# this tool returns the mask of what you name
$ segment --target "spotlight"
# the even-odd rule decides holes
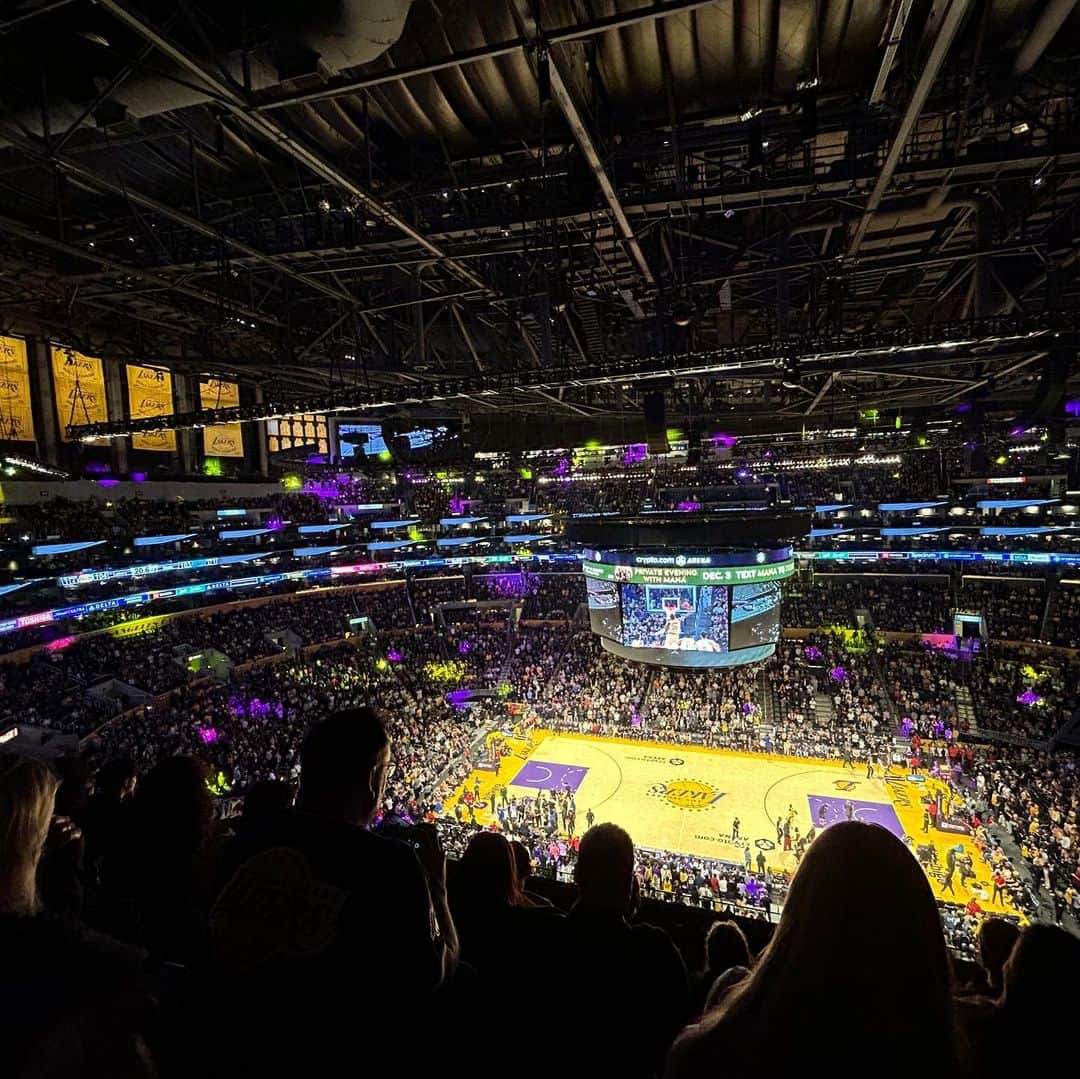
[[[329,200],[325,198],[321,198],[317,204],[318,210],[323,213],[329,213],[331,208]]]
[[[694,310],[693,306],[686,300],[679,300],[673,305],[672,312],[672,320],[675,325],[679,327],[687,327],[691,322],[693,318]]]

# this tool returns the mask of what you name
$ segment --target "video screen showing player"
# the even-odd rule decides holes
[[[673,651],[723,652],[728,650],[728,613],[727,588],[723,586],[678,587],[635,584],[623,584],[621,588],[623,633],[622,642],[626,647],[643,648],[657,648]]]
[[[590,627],[592,632],[622,643],[622,627],[618,586],[615,582],[588,578],[586,582],[587,592],[587,601],[590,614]]]
[[[781,589],[779,584],[770,582],[750,585],[737,585],[732,588],[730,641],[731,649],[746,648],[776,642],[780,634],[780,611]]]

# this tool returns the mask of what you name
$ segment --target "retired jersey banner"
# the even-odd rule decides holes
[[[170,372],[163,369],[128,364],[126,368],[130,416],[131,420],[173,415],[172,377]],[[132,448],[136,450],[159,451],[175,451],[177,446],[175,429],[132,434]]]
[[[243,457],[242,427],[239,423],[206,426],[203,430],[204,454],[209,457]],[[200,379],[200,406],[205,409],[228,408],[236,408],[241,404],[238,383],[224,381],[214,378]]]
[[[0,440],[35,441],[26,341],[21,338],[0,336]]]
[[[104,367],[101,359],[84,355],[72,349],[54,345],[51,348],[51,363],[56,409],[61,441],[71,441],[66,431],[69,425],[103,423],[108,421]]]

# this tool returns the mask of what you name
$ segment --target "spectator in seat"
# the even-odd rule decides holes
[[[201,936],[206,918],[209,878],[209,848],[212,835],[213,805],[206,781],[209,769],[195,757],[179,756],[162,760],[143,778],[130,802],[116,853],[102,865],[102,878],[106,908],[112,911],[108,925],[114,933],[146,948],[156,961],[187,964]]]
[[[1013,922],[1000,918],[985,918],[978,928],[978,945],[980,962],[986,977],[986,995],[992,998],[1000,997],[1003,987],[1003,970],[1020,935],[1019,927]]]
[[[546,927],[560,916],[551,908],[538,907],[526,898],[518,883],[513,851],[509,842],[501,834],[485,831],[476,834],[471,838],[459,863],[450,888],[451,908],[461,944],[461,957],[484,977],[511,978],[523,952],[540,955],[547,948],[543,936]],[[516,941],[513,949],[506,948],[509,940]]]
[[[949,964],[933,895],[924,873],[902,843],[884,828],[855,821],[835,823],[814,840],[795,873],[777,929],[750,976],[730,992],[723,1004],[681,1035],[669,1055],[666,1074],[671,1079],[715,1074],[768,1076],[825,1075],[833,1068],[840,1043],[852,1059],[874,1061],[911,1039],[912,1003],[917,1001],[919,1052],[945,1072],[952,1072],[957,1059]],[[836,1016],[843,1032],[831,1030],[822,1009]]]
[[[691,980],[691,1014],[696,1017],[702,1014],[716,984],[723,978],[725,985],[735,982],[747,973],[751,964],[749,949],[744,933],[735,922],[729,920],[713,923],[706,936],[706,969],[696,973]],[[736,973],[730,977],[725,977],[730,970]]]
[[[618,1075],[620,1079],[658,1075],[670,1043],[687,1017],[687,977],[684,962],[666,932],[636,920],[637,880],[634,871],[634,846],[630,836],[613,823],[595,825],[582,837],[575,869],[578,898],[563,923],[554,984],[556,994],[573,985],[576,998],[586,1004],[580,1023],[573,1024],[567,1033],[566,1055],[572,1075]]]
[[[0,756],[0,1041],[4,1076],[13,1079],[74,1079],[103,1076],[137,1079],[153,1075],[153,1067],[139,1032],[148,1022],[148,999],[143,986],[143,956],[139,952],[43,910],[35,879],[43,850],[77,843],[80,834],[69,819],[53,817],[58,782],[45,763],[18,756]]]
[[[98,770],[94,782],[94,792],[90,799],[83,821],[83,829],[86,840],[86,857],[88,865],[94,866],[114,852],[119,836],[125,809],[134,792],[137,780],[137,774],[133,761],[127,756],[110,759]]]
[[[1058,1066],[1067,1050],[1060,1042],[1075,1019],[1075,1001],[1070,991],[1080,970],[1080,938],[1058,927],[1042,924],[1029,924],[1021,932],[1003,968],[1004,991],[997,1002],[984,1001],[981,1011],[974,1005],[965,1014],[973,1050],[973,1074],[1046,1074]],[[1044,1032],[1041,1036],[1033,1036],[1034,1031]]]
[[[219,1040],[224,1049],[212,1055],[223,1075],[335,1072],[361,1048],[399,1046],[412,1038],[414,1066],[426,1043],[416,1043],[413,1025],[457,956],[456,935],[446,902],[444,857],[433,828],[419,825],[408,831],[408,844],[369,830],[383,799],[392,751],[383,715],[367,706],[338,712],[311,727],[302,746],[298,807],[244,828],[225,857],[222,888],[210,915],[207,988],[221,982],[236,990],[230,997],[240,1005],[221,1020]]]

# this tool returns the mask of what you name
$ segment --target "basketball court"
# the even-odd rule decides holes
[[[479,783],[476,821],[486,824],[494,820],[491,790],[505,784],[511,797],[534,797],[537,790],[574,790],[579,834],[586,830],[586,813],[591,809],[596,823],[611,821],[625,828],[638,846],[743,864],[747,842],[755,865],[760,850],[771,869],[795,869],[795,852],[785,850],[776,823],[788,823],[793,848],[798,836],[849,817],[881,825],[900,838],[909,837],[914,848],[931,842],[937,850],[937,866],[928,872],[936,897],[965,904],[972,894],[986,911],[1015,913],[1011,908],[992,903],[988,869],[970,836],[922,831],[923,804],[937,780],[914,780],[895,766],[888,777],[866,778],[866,763],[857,763],[854,769],[825,761],[547,732],[542,730],[506,740],[511,752],[500,760],[498,771],[476,770],[447,805],[452,809],[459,796]],[[957,872],[953,880],[954,895],[942,892],[946,851],[958,846],[971,855],[976,876],[963,885]],[[739,818],[739,839],[732,836],[734,819]]]

